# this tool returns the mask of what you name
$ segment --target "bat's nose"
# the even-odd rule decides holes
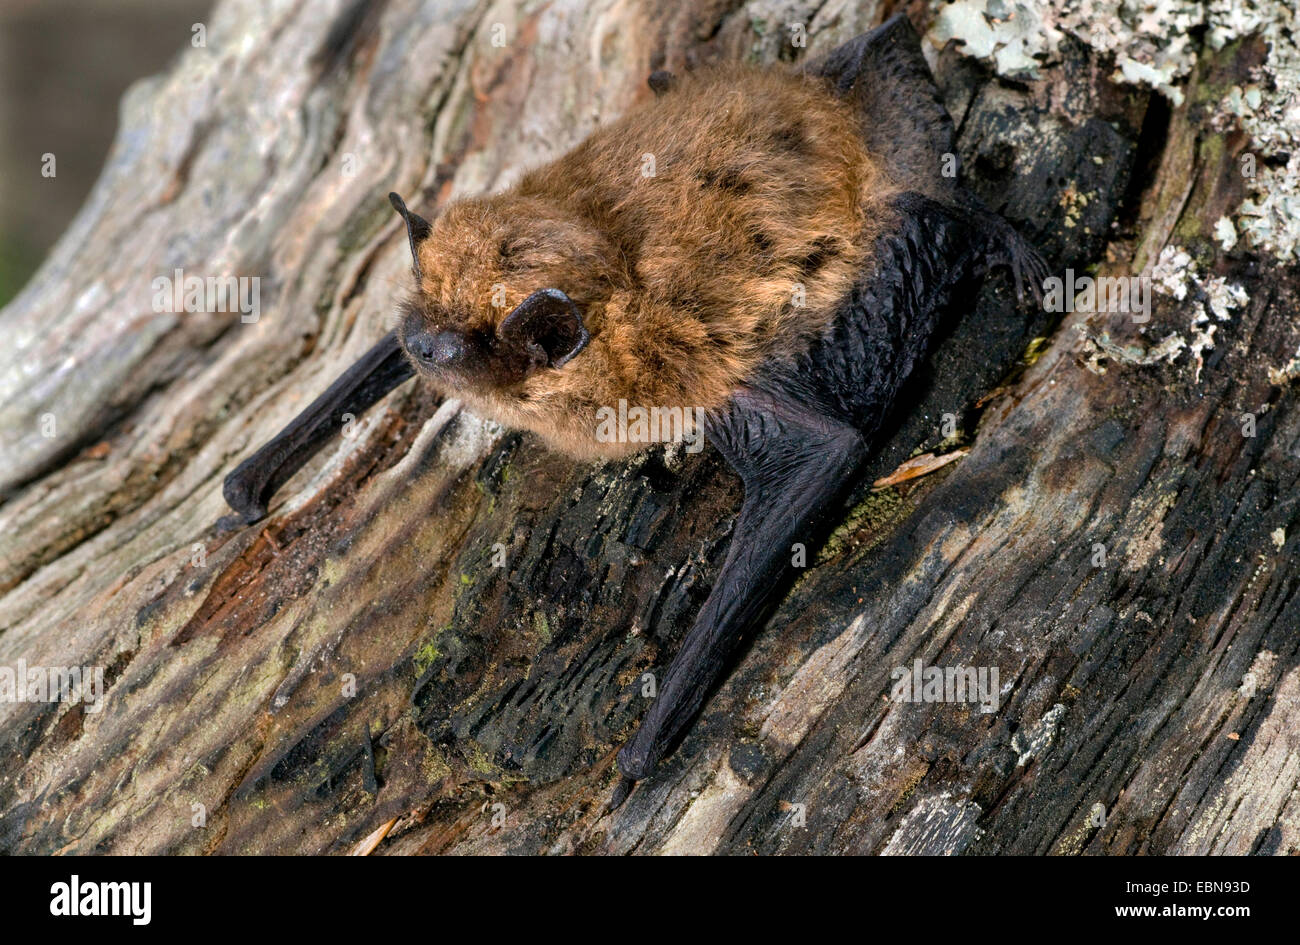
[[[468,346],[463,335],[459,332],[447,330],[436,332],[417,330],[406,334],[404,341],[405,347],[412,357],[422,364],[433,368],[452,369],[464,364],[468,357]]]

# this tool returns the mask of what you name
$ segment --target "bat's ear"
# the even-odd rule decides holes
[[[533,293],[508,314],[498,327],[497,334],[501,342],[524,354],[533,368],[546,367],[559,368],[571,360],[586,346],[590,337],[577,307],[567,295],[558,289],[546,288]]]
[[[406,224],[413,263],[413,270],[418,284],[422,275],[420,268],[418,253],[418,244],[428,237],[431,231],[431,226],[428,221],[409,210],[401,197],[396,192],[390,192],[389,199],[394,208],[402,217]]]

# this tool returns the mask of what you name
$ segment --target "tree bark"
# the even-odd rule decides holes
[[[643,95],[649,72],[747,56],[763,61],[813,56],[881,22],[889,4],[752,2],[430,3],[402,0],[299,4],[225,0],[207,25],[207,43],[127,94],[115,149],[88,204],[27,289],[0,315],[10,341],[0,356],[0,666],[104,666],[104,705],[28,702],[0,705],[0,850],[35,853],[853,852],[868,853],[1295,853],[1300,846],[1300,687],[1296,545],[1300,423],[1286,368],[1300,346],[1298,273],[1242,246],[1228,252],[1211,238],[1214,222],[1243,199],[1235,163],[1250,141],[1207,123],[1208,104],[1260,59],[1257,40],[1203,56],[1181,106],[1112,82],[1099,55],[1071,39],[1037,81],[1007,82],[950,47],[935,56],[970,185],[1042,247],[1056,271],[1143,272],[1168,244],[1193,247],[1199,272],[1241,284],[1250,300],[1217,326],[1212,346],[1163,357],[1157,343],[1189,332],[1200,302],[1158,296],[1150,323],[1108,314],[1025,312],[997,278],[972,302],[911,388],[839,525],[673,757],[615,813],[606,812],[617,750],[643,713],[642,674],[662,672],[711,585],[739,505],[740,485],[711,448],[696,456],[653,451],[626,463],[578,465],[407,384],[293,478],[258,526],[222,529],[221,479],[388,329],[409,268],[404,233],[384,194],[397,189],[419,211],[507,182],[523,168],[564,152]],[[174,273],[259,277],[261,317],[155,311],[152,281]],[[894,699],[894,669],[922,665],[998,668],[998,707]],[[938,472],[873,492],[870,483],[912,455],[969,449]],[[807,24],[808,49],[792,48],[783,23]]]

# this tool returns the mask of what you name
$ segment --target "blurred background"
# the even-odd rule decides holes
[[[160,71],[190,43],[192,24],[204,21],[214,0],[0,0],[0,307],[15,296],[77,212],[97,178],[117,128],[119,99],[131,82]],[[41,177],[42,154],[56,156],[56,177]]]

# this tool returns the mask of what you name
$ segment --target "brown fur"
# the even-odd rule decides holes
[[[835,308],[868,263],[868,248],[885,221],[888,185],[863,144],[857,114],[817,79],[787,71],[731,66],[679,78],[665,95],[634,108],[563,157],[524,176],[516,186],[501,194],[455,202],[443,212],[418,250],[423,279],[409,309],[428,328],[491,332],[514,306],[540,287],[557,287],[577,303],[592,341],[563,368],[542,370],[505,390],[480,377],[434,378],[447,394],[463,398],[474,410],[512,427],[533,430],[557,448],[579,457],[618,456],[639,446],[595,441],[595,410],[622,400],[641,406],[717,408],[774,352],[793,353],[826,326]],[[654,156],[654,176],[642,175],[646,155]],[[804,305],[792,304],[799,284],[804,287]]]

